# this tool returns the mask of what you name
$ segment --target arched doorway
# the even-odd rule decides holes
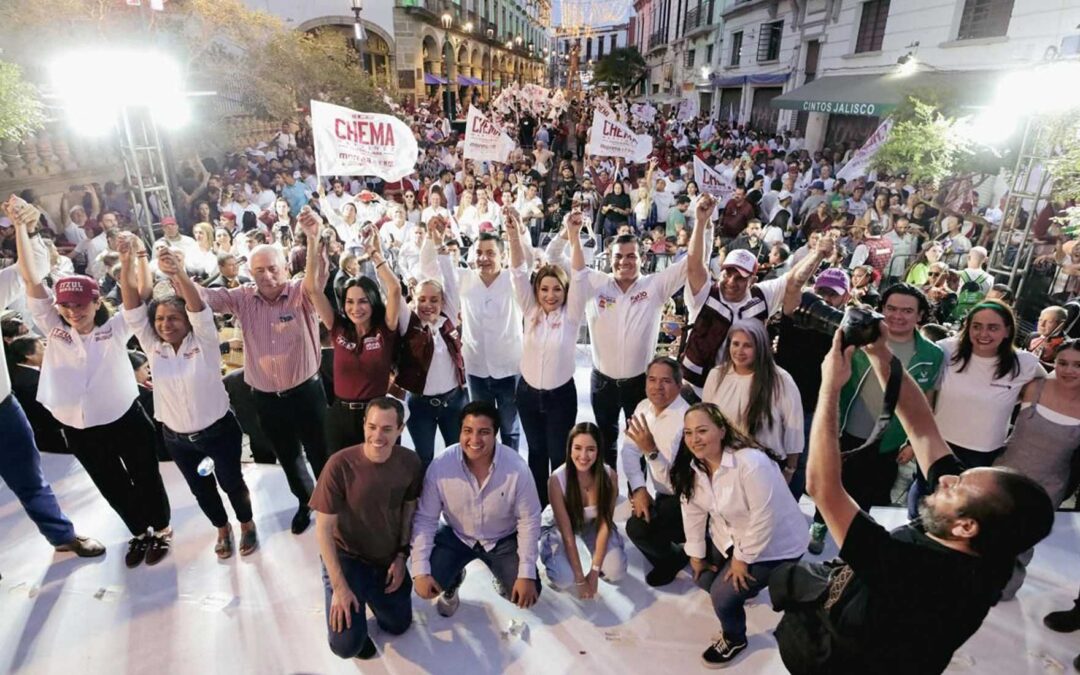
[[[434,81],[428,78],[429,75],[438,76],[441,74],[441,66],[439,62],[439,51],[437,39],[429,35],[424,38],[422,44],[422,70],[424,81],[424,92],[428,98],[437,97],[439,90],[439,85]]]

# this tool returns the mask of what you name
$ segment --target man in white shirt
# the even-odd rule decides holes
[[[457,591],[464,578],[466,565],[477,558],[493,573],[498,593],[520,607],[527,608],[535,604],[541,590],[537,566],[541,508],[534,481],[526,463],[517,452],[495,441],[498,412],[488,401],[473,401],[463,408],[460,441],[437,456],[427,469],[413,525],[411,568],[416,594],[425,599],[437,598],[437,611],[444,617],[452,617],[460,604]]]
[[[71,522],[63,513],[50,486],[45,480],[40,464],[40,457],[31,426],[22,407],[13,394],[4,351],[4,342],[0,340],[0,439],[0,478],[18,498],[27,514],[35,523],[42,534],[57,551],[71,551],[84,558],[103,555],[106,549],[96,540],[77,535]],[[5,308],[15,297],[26,294],[17,266],[10,266],[0,271],[0,308]],[[26,215],[22,220],[13,202],[4,205],[6,214],[16,227],[27,227],[29,234],[36,234],[38,219],[37,211],[24,210]],[[37,264],[33,267],[41,273],[48,269],[48,254],[39,237],[35,237],[33,246]]]
[[[327,203],[334,212],[340,215],[342,206],[347,202],[351,201],[351,196],[345,193],[344,186],[340,179],[335,178],[331,183],[332,188],[331,193],[326,195],[325,199]]]
[[[681,397],[682,371],[677,361],[668,357],[656,357],[646,371],[646,400],[641,401],[628,421],[626,437],[620,451],[620,465],[629,484],[632,513],[626,524],[627,535],[654,567],[645,575],[646,583],[654,587],[668,585],[688,562],[681,545],[685,540],[679,499],[675,496],[669,477],[669,471],[682,441],[684,415],[689,406]],[[646,465],[656,491],[655,500],[649,493],[642,464]]]
[[[645,369],[656,353],[662,311],[666,302],[686,281],[687,259],[683,259],[655,274],[642,276],[640,242],[632,235],[619,235],[613,239],[610,250],[612,271],[609,275],[593,269],[587,269],[587,294],[586,317],[589,328],[593,366],[590,397],[596,421],[603,437],[604,461],[615,468],[620,410],[629,420],[638,404],[645,398]],[[549,260],[561,259],[566,240],[558,236],[548,248]],[[698,212],[695,233],[709,219]]]
[[[88,268],[98,257],[98,256],[108,249],[107,237],[107,233],[117,229],[118,225],[117,215],[113,212],[105,212],[100,219],[100,224],[102,228],[102,232],[92,238],[86,239],[79,243],[74,252],[74,256],[82,256],[85,260]],[[96,278],[96,275],[90,274]]]
[[[515,399],[522,351],[522,314],[514,298],[509,272],[503,268],[503,242],[496,234],[485,232],[480,234],[475,246],[476,270],[456,266],[445,248],[440,249],[438,264],[445,283],[444,295],[460,299],[462,334],[461,346],[471,401],[486,400],[497,406],[499,417],[499,438],[503,444],[517,450],[519,442],[519,429]],[[434,236],[437,245],[443,245],[443,232],[436,232]]]
[[[161,245],[182,250],[185,255],[193,255],[199,252],[198,246],[194,239],[189,236],[181,234],[176,219],[171,216],[167,216],[161,220],[163,236],[154,242],[153,249],[155,257]]]
[[[531,242],[534,247],[539,245],[539,236],[544,217],[543,210],[543,204],[540,198],[538,186],[530,182],[527,186],[524,194],[519,193],[519,197],[514,205],[530,232]]]
[[[274,145],[278,150],[279,155],[291,148],[296,148],[297,146],[295,135],[290,132],[290,123],[286,121],[282,123],[281,130],[275,136],[272,141]]]

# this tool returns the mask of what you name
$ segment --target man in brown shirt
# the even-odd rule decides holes
[[[400,402],[387,396],[370,401],[366,409],[364,443],[343,449],[330,458],[320,476],[309,504],[316,513],[316,532],[323,566],[329,646],[339,657],[367,659],[376,655],[376,649],[368,634],[365,607],[370,607],[381,629],[395,635],[403,633],[411,624],[411,579],[405,568],[412,522],[424,476],[417,453],[397,445],[404,424],[404,408]]]
[[[740,187],[735,189],[734,193],[725,206],[721,214],[717,233],[726,240],[735,239],[746,227],[748,222],[755,217],[755,207],[746,198],[746,190]]]

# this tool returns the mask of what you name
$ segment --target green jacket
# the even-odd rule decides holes
[[[934,344],[924,339],[917,329],[914,336],[916,345],[915,352],[905,368],[924,392],[931,390],[937,382],[944,360],[944,352]],[[876,377],[864,352],[856,349],[852,361],[852,375],[842,389],[840,401],[841,421],[841,429],[845,428],[852,404],[857,397],[867,377]],[[895,413],[880,440],[879,452],[883,453],[896,452],[908,438]]]

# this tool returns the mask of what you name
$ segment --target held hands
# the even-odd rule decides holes
[[[139,252],[140,248],[141,240],[131,232],[121,232],[118,234],[117,247],[117,251],[120,256],[121,262],[127,263],[131,260],[133,256]]]
[[[17,195],[12,194],[9,198],[3,205],[3,209],[4,213],[16,227],[25,227],[29,233],[33,233],[40,218],[40,213],[37,208],[27,202]]]
[[[525,609],[529,608],[535,604],[538,598],[538,593],[535,580],[526,578],[518,578],[515,582],[511,590],[510,601],[515,604],[520,608]]]
[[[570,242],[579,241],[582,228],[584,224],[584,218],[582,213],[578,212],[572,212],[567,219],[567,228],[568,238]]]
[[[726,581],[730,580],[734,589],[737,591],[749,592],[750,588],[749,582],[757,580],[753,576],[749,574],[748,565],[744,562],[732,557],[723,578]]]
[[[166,248],[161,251],[158,257],[158,267],[162,274],[171,279],[175,278],[184,272],[184,255],[181,250],[172,248]]]
[[[319,231],[321,224],[318,216],[313,212],[309,206],[304,206],[301,211],[297,220],[302,230],[309,240],[316,239],[319,237]]]
[[[361,611],[361,606],[359,601],[351,590],[346,586],[340,590],[335,588],[332,593],[329,620],[331,630],[338,633],[342,632],[346,629],[351,629],[352,613]]]
[[[598,587],[599,573],[595,570],[590,570],[589,574],[583,578],[575,581],[575,586],[578,597],[583,600],[594,599],[598,591]]]

